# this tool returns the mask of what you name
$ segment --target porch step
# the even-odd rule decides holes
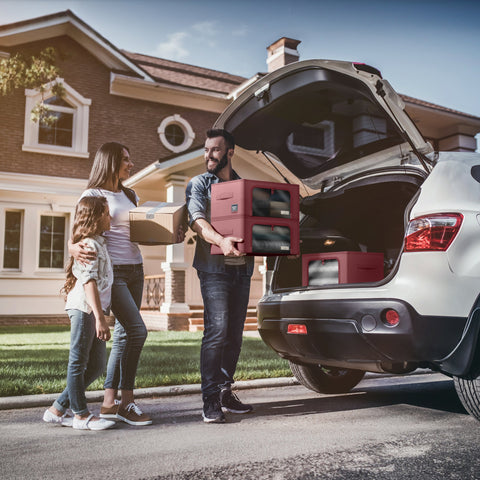
[[[196,309],[192,310],[189,318],[189,331],[194,332],[199,331],[203,331],[204,329],[203,309]],[[247,315],[244,327],[244,331],[256,331],[257,329],[256,308],[249,308],[247,311]]]

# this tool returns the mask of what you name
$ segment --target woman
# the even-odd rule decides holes
[[[107,199],[111,217],[111,228],[105,235],[107,242],[107,249],[113,265],[114,277],[112,288],[112,311],[116,318],[111,352],[108,360],[104,399],[100,414],[101,418],[117,418],[131,425],[149,425],[153,421],[135,404],[133,392],[136,373],[140,355],[147,336],[147,330],[139,311],[141,304],[144,280],[142,256],[138,244],[130,242],[129,211],[137,205],[138,199],[134,191],[123,186],[122,182],[129,178],[133,166],[127,146],[114,142],[102,144],[96,154],[86,190],[81,197],[90,196],[103,196]],[[69,252],[77,261],[85,262],[92,258],[82,242],[69,245]],[[116,401],[117,390],[121,390],[121,401]]]

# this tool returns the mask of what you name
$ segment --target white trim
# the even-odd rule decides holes
[[[23,255],[24,227],[25,215],[25,211],[23,208],[4,206],[0,210],[0,262],[0,270],[3,274],[4,272],[15,273],[19,273],[22,271]],[[5,237],[6,221],[6,217],[8,212],[20,213],[21,218],[20,221],[20,229],[19,252],[19,264],[17,268],[8,267],[4,267],[5,257]]]
[[[64,271],[64,267],[67,255],[68,247],[68,242],[71,218],[70,217],[70,213],[62,209],[61,211],[49,210],[37,210],[38,219],[38,223],[36,243],[36,259],[34,269],[35,273],[55,273]],[[62,267],[42,267],[39,265],[40,261],[40,249],[41,227],[41,217],[54,217],[65,218],[63,235],[64,239]]]
[[[288,54],[293,56],[299,58],[300,56],[297,50],[291,49],[283,46],[278,48],[272,54],[268,56],[266,61],[267,65],[275,60],[280,57]]]
[[[166,148],[175,153],[179,153],[188,149],[192,144],[195,137],[195,133],[188,122],[178,114],[174,114],[163,119],[159,126],[157,130],[160,139],[162,143]],[[180,145],[176,146],[170,143],[167,138],[165,134],[165,129],[170,125],[176,125],[180,127],[183,132],[184,136],[184,140]]]
[[[78,179],[62,177],[16,173],[0,172],[0,191],[9,191],[35,193],[65,195],[79,197],[86,188],[87,183],[87,179]]]
[[[125,67],[139,75],[147,81],[154,82],[153,78],[110,44],[107,40],[102,37],[94,30],[90,27],[82,24],[76,17],[68,12],[61,16],[47,19],[41,18],[15,28],[6,29],[0,33],[1,42],[3,46],[11,46],[43,40],[65,35],[70,37],[75,40],[109,68],[114,69],[124,70]]]
[[[178,86],[162,83],[156,83],[146,82],[145,80],[111,72],[110,77],[110,94],[130,98],[142,100],[150,102],[159,103],[192,109],[203,110],[211,112],[220,113],[228,106],[229,102],[226,94],[215,92],[211,92],[195,88]]]
[[[198,159],[203,158],[204,152],[203,148],[200,148],[191,152],[180,155],[163,162],[157,162],[149,165],[122,183],[129,188],[134,186],[143,179],[155,173],[160,174],[160,178],[166,177],[175,172],[168,171],[170,170],[188,163],[197,163]]]
[[[39,122],[33,122],[31,119],[31,111],[42,98],[42,93],[37,89],[25,89],[26,102],[25,111],[24,136],[24,143],[21,150],[31,152],[70,156],[85,158],[89,158],[88,145],[89,111],[91,103],[91,99],[85,98],[65,82],[63,78],[58,78],[44,85],[44,91],[43,96],[47,98],[53,95],[52,90],[53,86],[57,83],[61,83],[65,91],[65,101],[73,107],[71,108],[56,106],[51,107],[52,111],[63,111],[73,114],[72,146],[68,147],[55,145],[43,144],[39,143]]]

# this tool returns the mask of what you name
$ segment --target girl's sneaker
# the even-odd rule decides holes
[[[97,420],[91,420],[94,418],[94,414],[90,414],[87,418],[83,419],[79,419],[75,417],[73,419],[73,425],[72,425],[74,429],[87,430],[97,431],[109,429],[115,425],[114,421],[103,419],[101,418]]]
[[[152,419],[148,415],[144,414],[138,406],[133,402],[129,404],[124,409],[119,405],[118,410],[116,417],[130,425],[143,426],[152,424]]]
[[[44,422],[56,425],[68,427],[71,427],[73,422],[73,418],[64,414],[63,416],[58,416],[53,413],[48,409],[44,412],[43,419]]]

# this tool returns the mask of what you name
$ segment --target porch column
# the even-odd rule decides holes
[[[185,283],[186,271],[189,265],[185,263],[184,244],[180,243],[166,246],[166,261],[161,263],[161,267],[165,274],[165,299],[161,306],[160,311],[161,315],[164,319],[168,330],[188,330],[189,326],[188,320],[190,316],[190,308],[185,302],[185,295],[186,287]],[[173,175],[168,178],[166,183],[167,195],[167,202],[185,202],[185,190],[188,177],[177,175]]]

